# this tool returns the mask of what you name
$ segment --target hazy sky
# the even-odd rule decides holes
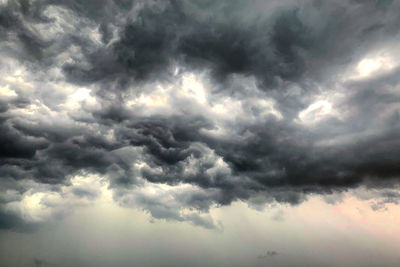
[[[400,266],[400,1],[394,0],[190,0],[0,0],[0,266]]]

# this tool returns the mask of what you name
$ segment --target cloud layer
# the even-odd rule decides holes
[[[22,201],[34,184],[49,193],[71,189],[70,198],[93,198],[98,195],[92,189],[74,189],[72,181],[79,176],[98,175],[105,178],[114,195],[114,200],[123,205],[136,205],[150,212],[153,217],[191,222],[207,228],[218,227],[206,214],[212,205],[227,205],[239,199],[256,206],[273,201],[297,204],[313,193],[327,194],[361,186],[384,188],[397,184],[400,172],[399,21],[398,15],[399,3],[392,1],[281,1],[143,1],[45,1],[0,1],[0,52],[3,59],[0,65],[0,162],[1,204],[0,227],[7,228],[28,223],[8,204]]]

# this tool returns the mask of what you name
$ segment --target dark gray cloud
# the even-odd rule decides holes
[[[96,173],[108,177],[117,199],[123,199],[125,190],[142,186],[146,182],[175,186],[189,184],[202,190],[173,194],[174,204],[165,203],[162,197],[137,196],[134,202],[150,212],[153,217],[187,221],[210,229],[216,225],[196,214],[182,216],[180,209],[194,209],[206,213],[212,205],[226,205],[237,199],[248,200],[254,195],[263,194],[265,202],[274,201],[296,204],[304,200],[309,193],[328,194],[362,185],[383,188],[397,183],[400,170],[399,110],[398,77],[399,4],[393,1],[309,1],[280,3],[276,1],[150,1],[6,1],[0,5],[0,51],[6,60],[0,65],[2,73],[0,103],[0,175],[7,185],[31,179],[41,184],[67,185],[72,176],[82,172]],[[73,192],[77,197],[96,198],[94,191],[78,188]],[[11,227],[15,220],[2,215],[1,228]],[[202,78],[202,86],[197,85],[191,74]]]
[[[0,229],[9,229],[27,232],[37,229],[37,225],[33,223],[29,222],[27,222],[22,218],[19,216],[9,212],[6,212],[0,211]]]

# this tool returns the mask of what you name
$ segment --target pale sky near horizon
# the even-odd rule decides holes
[[[400,259],[398,252],[400,248],[400,206],[391,203],[383,210],[375,211],[371,208],[372,200],[361,200],[349,194],[342,195],[340,202],[328,204],[326,199],[316,196],[297,206],[274,204],[259,210],[249,207],[245,202],[236,202],[228,206],[211,208],[210,216],[221,225],[219,229],[208,229],[184,222],[154,220],[148,213],[136,208],[121,207],[112,200],[110,193],[106,190],[90,205],[80,207],[58,219],[53,220],[30,232],[0,231],[0,256],[3,266],[35,266],[35,261],[38,266],[275,266],[396,266]]]
[[[288,0],[191,0],[0,0],[0,266],[400,266],[400,64],[400,0]]]

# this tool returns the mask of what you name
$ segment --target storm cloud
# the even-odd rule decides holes
[[[0,184],[0,228],[25,227],[24,217],[13,208],[27,194],[33,194],[31,185],[56,194],[66,189],[70,197],[89,200],[98,197],[97,189],[72,184],[75,176],[98,175],[105,178],[116,202],[122,205],[137,205],[150,213],[154,218],[189,222],[207,228],[219,228],[206,214],[213,205],[228,205],[239,199],[256,205],[275,201],[295,205],[303,201],[311,194],[330,194],[362,186],[382,190],[398,185],[400,172],[400,112],[399,3],[395,1],[256,1],[210,1],[204,0],[136,1],[118,0],[90,1],[10,0],[0,2],[0,51],[2,58],[0,65]],[[385,195],[394,203],[398,195]],[[150,193],[150,187],[158,188],[157,194]]]

